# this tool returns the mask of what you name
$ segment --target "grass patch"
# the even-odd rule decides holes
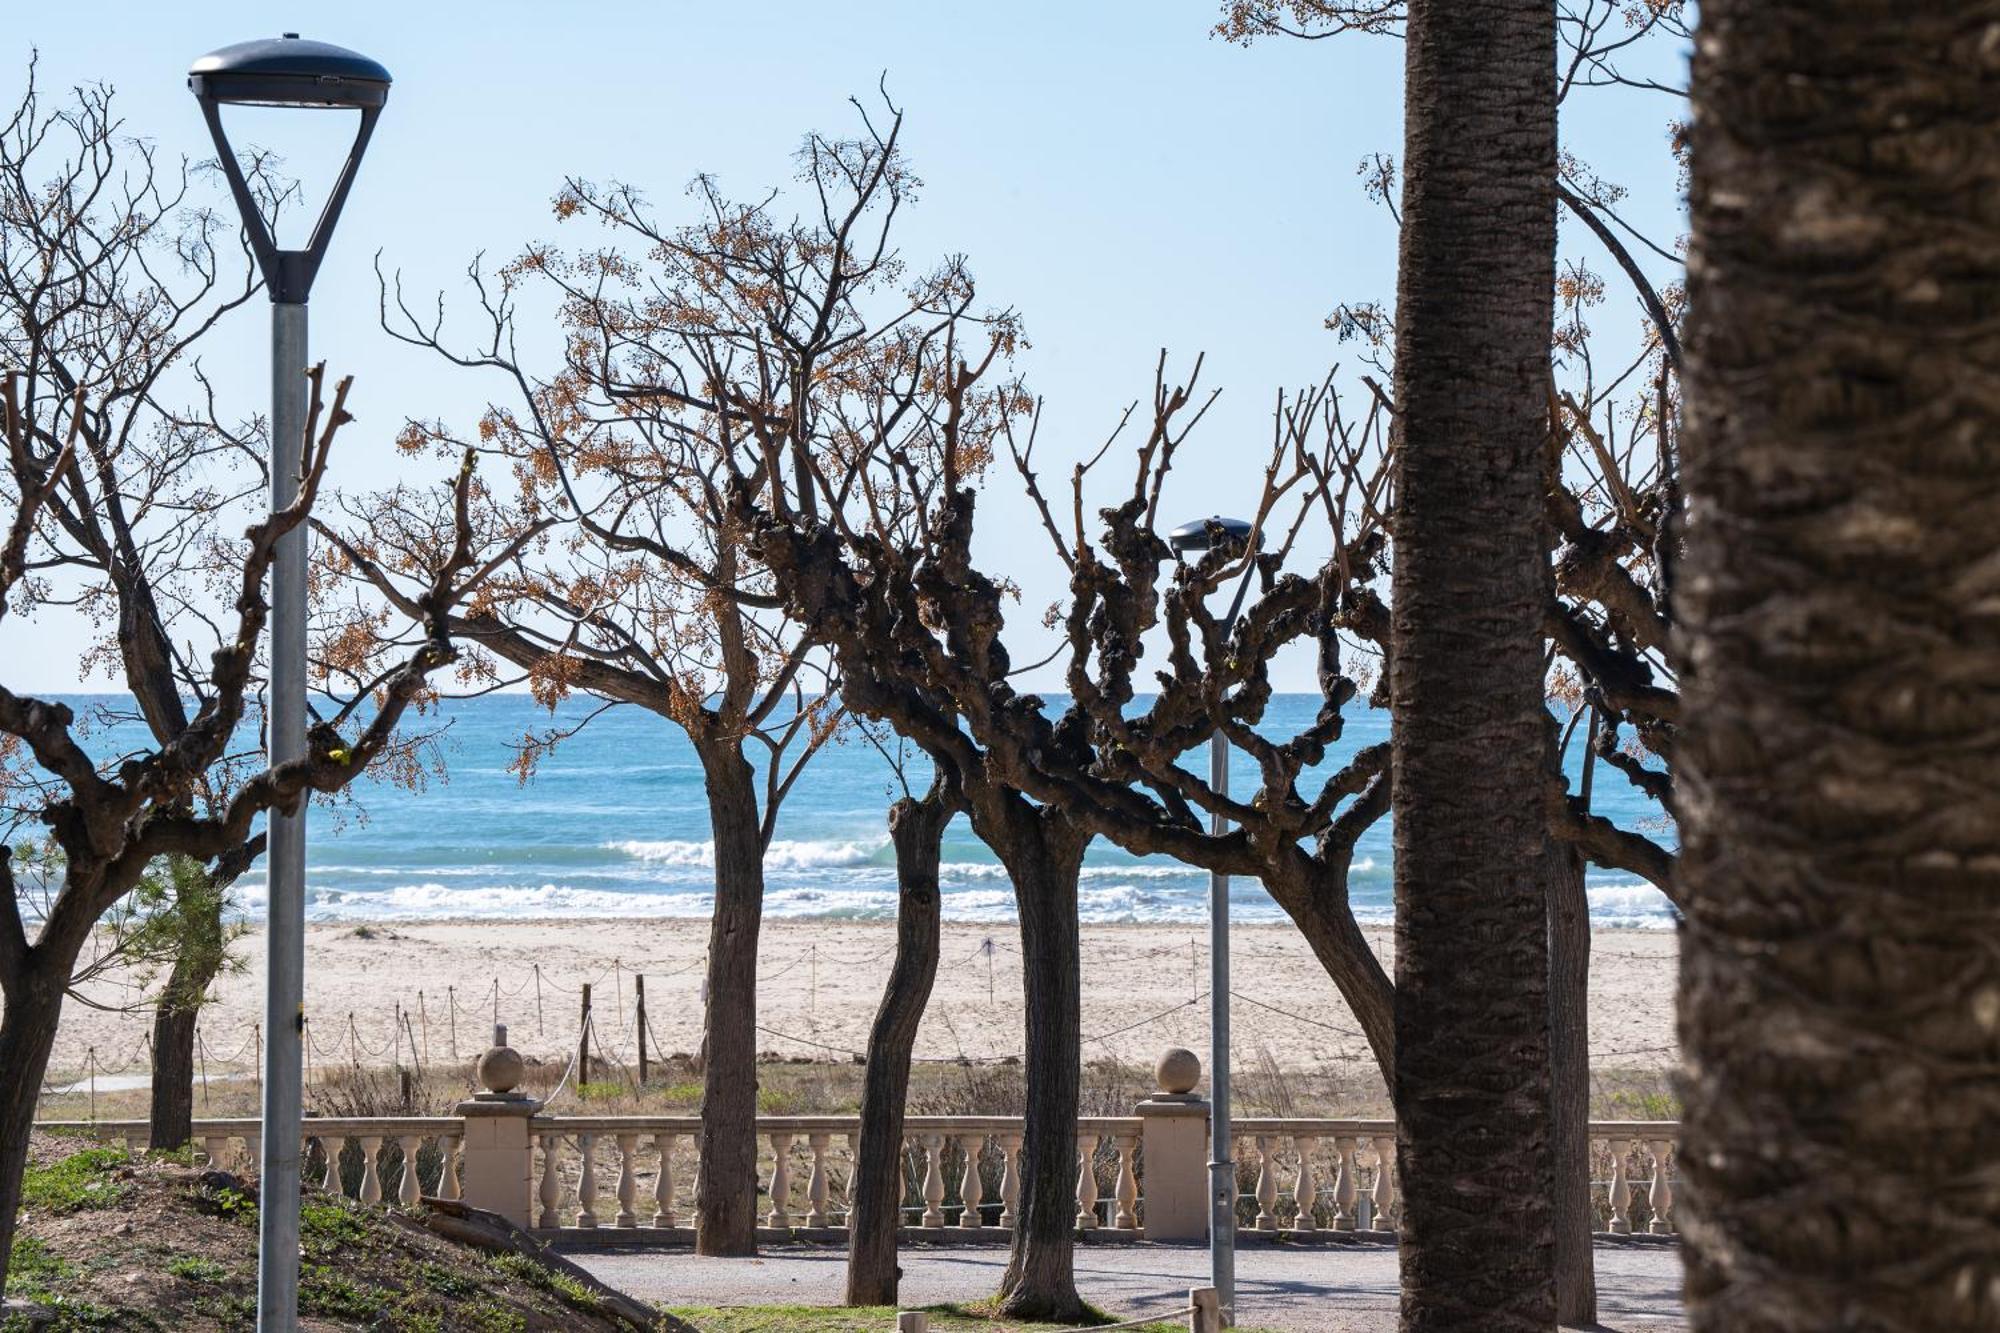
[[[704,1333],[876,1333],[895,1324],[897,1307],[832,1307],[785,1305],[722,1307],[674,1307],[667,1312],[698,1327]],[[1013,1319],[1002,1321],[977,1306],[951,1303],[921,1308],[931,1315],[931,1328],[938,1333],[995,1333],[1033,1328]],[[1185,1319],[1159,1321],[1139,1326],[1135,1333],[1185,1333]],[[1113,1322],[1113,1317],[1094,1311],[1103,1322]],[[1242,1328],[1236,1333],[1258,1333],[1256,1329]]]
[[[323,1258],[345,1245],[363,1245],[369,1237],[368,1223],[356,1210],[328,1200],[309,1198],[302,1202],[300,1213],[300,1233],[303,1246],[310,1255]]]
[[[489,1266],[530,1286],[553,1295],[570,1307],[586,1313],[602,1313],[605,1307],[598,1293],[569,1274],[546,1266],[525,1255],[509,1253],[495,1256],[488,1260]]]
[[[357,1320],[370,1320],[394,1302],[397,1293],[375,1285],[356,1281],[340,1270],[324,1264],[305,1263],[301,1267],[299,1304],[300,1312]]]
[[[55,1298],[54,1284],[66,1283],[76,1276],[75,1267],[50,1250],[44,1242],[32,1236],[17,1235],[12,1245],[6,1291],[9,1295],[38,1303],[47,1303]]]
[[[228,1277],[227,1269],[217,1261],[194,1255],[177,1255],[167,1262],[165,1270],[169,1275],[188,1281],[200,1283],[219,1283]]]
[[[425,1261],[418,1265],[417,1273],[424,1285],[432,1291],[447,1297],[461,1297],[475,1294],[479,1289],[478,1284],[470,1278],[436,1263]]]
[[[110,1177],[111,1171],[129,1164],[129,1155],[121,1149],[99,1148],[86,1150],[69,1156],[46,1168],[29,1165],[24,1174],[21,1202],[23,1212],[57,1214],[110,1206],[117,1202],[124,1192],[120,1182]]]

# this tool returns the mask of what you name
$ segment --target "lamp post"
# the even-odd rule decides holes
[[[1210,1211],[1211,1279],[1225,1325],[1234,1324],[1235,1228],[1236,1185],[1230,1126],[1230,972],[1228,874],[1210,872],[1211,1042],[1209,1071],[1211,1100]],[[1177,554],[1199,554],[1217,545],[1240,546],[1252,540],[1253,525],[1238,519],[1213,517],[1180,525],[1169,534],[1170,545]],[[1228,742],[1219,727],[1211,738],[1211,785],[1220,796],[1228,796]],[[1224,623],[1225,633],[1232,629],[1239,614],[1255,565],[1247,565]],[[1219,811],[1211,816],[1211,833],[1219,835],[1226,831],[1227,821]]]
[[[201,108],[272,302],[271,510],[286,510],[298,495],[305,452],[307,306],[309,292],[390,87],[390,76],[384,67],[350,50],[290,34],[221,48],[194,61],[187,81]],[[268,843],[267,978],[260,1176],[258,1329],[268,1333],[297,1328],[303,1014],[304,882],[306,811],[303,799],[296,814],[270,816]],[[352,147],[304,249],[281,250],[250,189],[221,123],[224,105],[357,110],[360,120]],[[307,668],[307,528],[301,523],[278,540],[271,573],[270,675],[266,723],[269,760],[273,766],[305,757]]]

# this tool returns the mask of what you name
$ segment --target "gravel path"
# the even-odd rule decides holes
[[[1395,1250],[1382,1246],[1247,1248],[1238,1255],[1238,1315],[1245,1324],[1295,1333],[1392,1333],[1396,1325],[1397,1278]],[[818,1247],[772,1246],[752,1260],[701,1258],[685,1252],[570,1251],[573,1259],[606,1281],[635,1296],[667,1305],[838,1304],[843,1286],[844,1252]],[[1078,1286],[1088,1300],[1128,1318],[1178,1309],[1191,1286],[1206,1285],[1207,1251],[1201,1246],[1080,1246],[1075,1257]],[[1680,1260],[1676,1249],[1663,1246],[1604,1246],[1595,1252],[1602,1328],[1620,1333],[1664,1333],[1686,1329],[1680,1302]],[[905,1308],[984,1297],[996,1288],[1008,1254],[997,1248],[905,1249],[902,1294]]]

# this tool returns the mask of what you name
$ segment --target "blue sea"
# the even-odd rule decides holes
[[[366,779],[336,805],[315,807],[309,840],[308,913],[317,920],[386,920],[449,917],[705,917],[710,911],[714,874],[701,768],[681,732],[666,720],[627,706],[600,716],[549,755],[525,784],[509,768],[523,732],[550,727],[551,715],[524,695],[447,702],[423,722],[439,731],[434,758],[444,771],[417,792]],[[783,803],[766,863],[766,913],[772,917],[893,919],[896,899],[885,810],[901,789],[885,757],[856,736],[817,754]],[[1207,874],[1163,858],[1138,858],[1099,838],[1089,849],[1080,890],[1086,922],[1193,923],[1206,918]],[[943,852],[943,913],[949,921],[1011,921],[1014,902],[1003,870],[961,817],[947,831]],[[1588,888],[1593,919],[1600,926],[1670,928],[1675,916],[1662,894],[1627,875],[1592,870]],[[1351,878],[1353,909],[1363,922],[1388,922],[1392,914],[1390,825],[1384,817],[1360,843]],[[1598,768],[1594,809],[1626,827],[1661,830],[1661,814],[1614,773]],[[1326,772],[1361,747],[1387,739],[1387,713],[1355,706]],[[1291,735],[1312,719],[1318,696],[1275,697],[1262,728],[1274,736]],[[1282,921],[1284,915],[1253,880],[1232,882],[1232,914],[1241,922]],[[108,757],[140,733],[121,724],[92,737],[92,750]],[[261,917],[265,892],[256,871],[238,885],[244,910]],[[1255,768],[1239,754],[1231,772],[1236,791],[1253,789]],[[555,722],[581,720],[591,706],[577,700],[559,710]],[[928,775],[918,758],[910,782]],[[79,712],[98,699],[72,698]]]

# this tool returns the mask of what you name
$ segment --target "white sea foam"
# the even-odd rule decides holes
[[[765,872],[866,866],[889,845],[884,841],[875,843],[843,840],[774,840],[765,851]],[[641,861],[664,866],[714,868],[714,847],[712,841],[660,840],[625,840],[607,844],[607,849]]]

